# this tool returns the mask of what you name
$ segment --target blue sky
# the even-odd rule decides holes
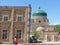
[[[0,0],[0,6],[28,6],[28,4],[31,4],[32,8],[32,13],[37,10],[40,5],[41,8],[42,9],[47,12],[48,15],[47,16],[49,20],[50,24],[60,24],[60,0]]]

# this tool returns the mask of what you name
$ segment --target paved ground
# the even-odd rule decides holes
[[[30,43],[18,44],[19,45],[60,45],[60,42],[45,42],[41,43]],[[16,45],[14,44],[0,44],[1,45]]]

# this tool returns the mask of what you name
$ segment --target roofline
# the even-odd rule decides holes
[[[29,6],[0,6],[0,8],[31,8],[31,4],[27,5]]]
[[[0,8],[29,8],[29,6],[0,6]]]
[[[46,32],[59,32],[57,31],[43,31]]]

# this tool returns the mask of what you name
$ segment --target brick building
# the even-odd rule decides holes
[[[26,32],[29,31],[29,27],[27,26],[30,24],[29,21],[26,21],[31,17],[30,13],[31,15],[31,5],[27,6],[0,6],[0,42],[3,43],[13,43],[13,39],[16,35],[18,37],[19,43],[21,43],[25,42]]]

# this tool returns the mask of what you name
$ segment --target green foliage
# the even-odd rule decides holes
[[[55,26],[54,30],[59,32],[59,36],[60,34],[60,25],[55,25]]]
[[[34,31],[34,36],[38,39],[40,36],[41,32],[40,31],[38,32],[39,31]]]

